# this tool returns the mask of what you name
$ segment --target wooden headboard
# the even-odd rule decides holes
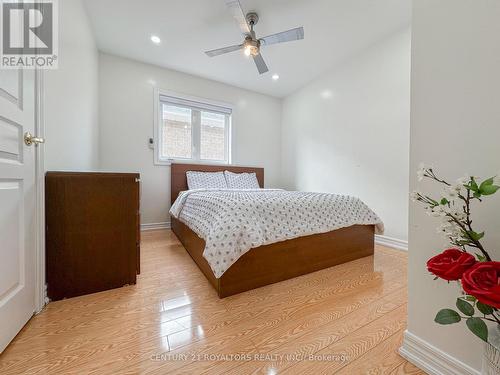
[[[189,171],[216,172],[228,170],[228,171],[236,173],[255,173],[260,186],[262,189],[264,186],[264,168],[244,167],[225,165],[213,165],[191,164],[171,164],[171,204],[175,201],[179,193],[182,191],[188,190],[186,172]]]

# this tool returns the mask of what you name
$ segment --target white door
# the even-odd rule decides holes
[[[35,182],[35,146],[26,146],[23,138],[26,132],[34,133],[35,123],[35,73],[31,70],[10,70],[0,69],[0,352],[2,352],[33,314],[35,309],[35,280],[36,276],[35,257],[35,199],[36,195]]]

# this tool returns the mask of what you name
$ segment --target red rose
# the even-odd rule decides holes
[[[428,260],[427,265],[428,270],[433,274],[448,281],[460,279],[465,271],[476,263],[474,256],[458,249],[453,248],[446,250],[442,253]]]
[[[462,280],[462,285],[465,292],[477,298],[482,303],[496,308],[500,308],[500,262],[491,261],[489,262],[479,262],[464,273]]]

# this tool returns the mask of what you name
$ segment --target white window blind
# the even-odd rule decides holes
[[[160,101],[166,103],[183,107],[186,107],[203,111],[215,112],[227,114],[231,115],[233,109],[211,104],[205,103],[198,101],[186,99],[179,98],[171,96],[164,95],[160,95]]]

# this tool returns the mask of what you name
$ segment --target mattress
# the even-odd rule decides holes
[[[327,232],[354,225],[374,225],[376,233],[381,234],[384,230],[383,222],[366,204],[356,197],[324,193],[301,192],[276,189],[197,189],[181,192],[171,208],[170,214],[185,224],[205,241],[204,257],[209,264],[216,278],[220,278],[229,267],[252,248],[304,236]]]

